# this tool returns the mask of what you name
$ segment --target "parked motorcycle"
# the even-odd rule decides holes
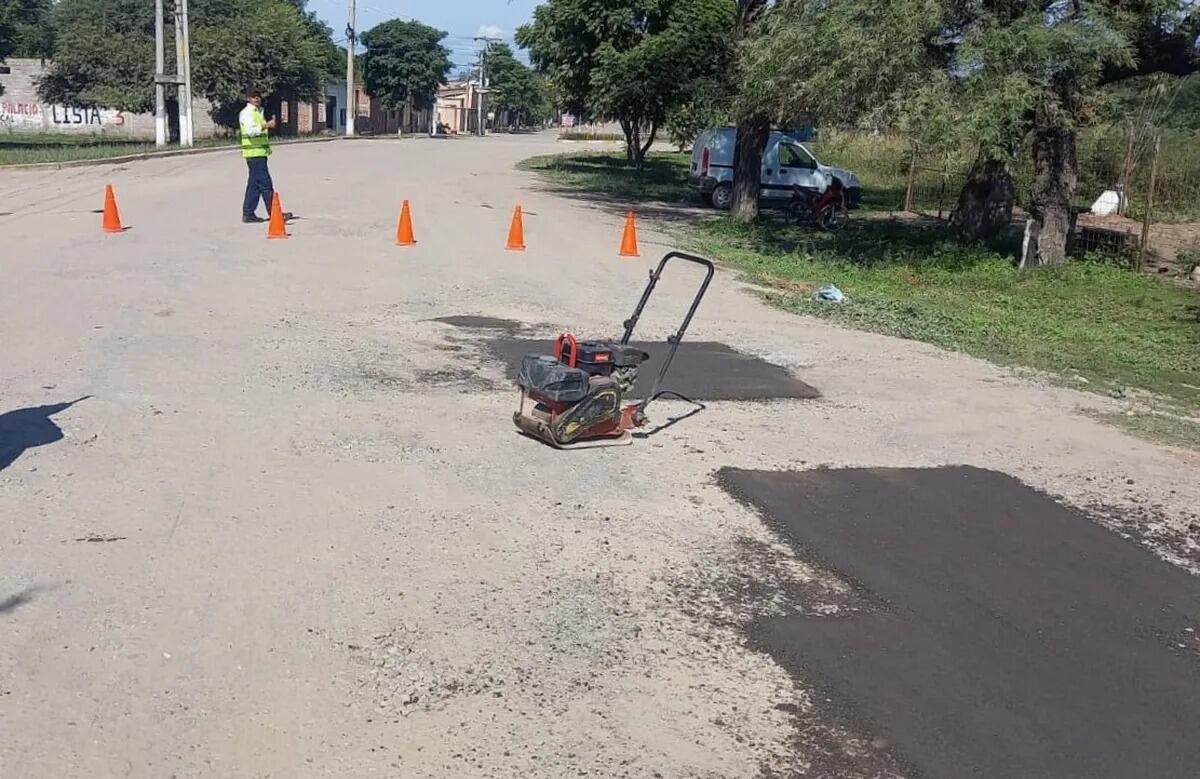
[[[839,231],[848,221],[849,215],[843,186],[838,178],[833,178],[830,183],[823,192],[818,190],[795,185],[788,207],[788,218],[799,226],[814,225],[829,231]]]

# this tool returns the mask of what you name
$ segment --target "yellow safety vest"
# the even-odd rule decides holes
[[[266,157],[271,154],[269,139],[269,133],[262,109],[248,104],[239,117],[239,127],[242,156],[246,158]],[[246,132],[246,119],[261,131],[259,135],[249,135]],[[243,116],[248,109],[251,114],[247,117]]]

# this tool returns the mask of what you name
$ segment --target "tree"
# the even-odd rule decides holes
[[[674,108],[667,117],[666,127],[670,140],[682,153],[704,129],[725,125],[731,121],[736,91],[731,75],[731,68],[725,68],[723,76],[698,79],[685,90],[688,95],[686,102]]]
[[[539,122],[552,114],[552,108],[545,79],[516,58],[511,48],[505,43],[492,43],[485,51],[485,61],[488,77],[489,101],[498,111],[507,113],[511,124],[519,124],[523,121],[531,123]]]
[[[546,73],[561,98],[561,107],[580,116],[618,121],[626,140],[627,159],[641,165],[664,120],[688,99],[687,89],[703,76],[715,74],[716,65],[710,52],[725,48],[734,8],[727,0],[612,0],[599,7],[589,0],[549,0],[535,9],[533,22],[517,30],[517,43],[528,49],[535,66]]]
[[[14,4],[9,0],[0,0],[0,64],[13,52],[16,33],[16,14]],[[4,93],[3,88],[0,84],[0,94]]]
[[[362,35],[362,42],[366,47],[363,63],[364,80],[369,93],[378,98],[388,107],[395,108],[405,105],[418,109],[429,108],[434,104],[438,87],[443,84],[452,66],[449,50],[441,44],[447,33],[414,21],[389,20],[378,25]]]
[[[291,95],[306,101],[320,97],[327,65],[325,48],[293,4],[279,0],[196,0],[200,16],[191,34],[193,86],[196,93],[205,97],[216,107],[215,118],[229,126],[236,126],[236,110],[242,105],[247,88],[257,88],[267,96]],[[228,17],[217,16],[218,9]]]
[[[311,100],[320,94],[322,73],[327,64],[327,38],[321,40],[291,0],[193,0],[190,7],[193,86],[196,95],[207,99],[214,105],[214,119],[234,127],[237,108],[248,88],[257,88],[268,94],[286,92]],[[138,0],[61,0],[54,10],[57,29],[52,65],[37,87],[44,101],[75,105],[109,107],[141,113],[153,109],[154,29],[153,4]],[[168,52],[174,45],[174,30],[169,18],[166,27]]]
[[[325,80],[341,80],[345,78],[346,56],[345,50],[333,43],[333,31],[315,12],[305,10],[301,7],[302,21],[308,33],[308,37],[318,42],[320,50],[320,67],[321,73]]]
[[[773,112],[764,104],[752,99],[750,90],[740,89],[734,109],[737,120],[734,160],[734,175],[731,210],[734,220],[743,223],[752,223],[758,218],[761,183],[762,158],[769,139]],[[736,0],[736,11],[732,37],[733,45],[745,49],[754,37],[768,11],[772,9],[772,0]],[[747,86],[752,83],[744,78],[739,86]]]
[[[54,27],[52,19],[52,0],[0,0],[0,61],[7,57],[47,58],[51,55],[54,39]]]
[[[989,113],[987,95],[970,101],[951,74],[957,66],[953,56],[971,22],[964,15],[980,5],[942,0],[844,0],[826,5],[810,2],[789,3],[776,9],[764,23],[764,33],[746,50],[745,65],[751,98],[755,104],[773,106],[782,120],[817,125],[852,125],[890,126],[905,129],[924,152],[931,153],[959,148],[966,136],[980,148],[952,217],[952,228],[966,241],[976,240],[1011,224],[1014,188],[1006,163],[1013,155],[1012,128]],[[871,58],[861,56],[869,48]]]
[[[1181,63],[1158,55],[1139,63],[1135,51],[1156,52],[1188,26],[1190,0],[844,0],[837,3],[792,1],[770,13],[769,33],[756,38],[748,56],[747,83],[759,85],[754,101],[775,107],[786,117],[801,115],[824,123],[869,121],[907,128],[926,146],[972,143],[979,151],[951,221],[961,240],[978,240],[1009,224],[1013,197],[1012,166],[1028,144],[1035,170],[1030,206],[1037,263],[1052,263],[1064,260],[1075,179],[1075,134],[1078,127],[1090,121],[1106,80]],[[1174,49],[1194,59],[1195,33],[1186,33]],[[860,56],[869,47],[872,58]]]

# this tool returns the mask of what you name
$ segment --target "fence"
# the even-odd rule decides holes
[[[1071,239],[1074,254],[1099,254],[1162,273],[1184,271],[1200,249],[1200,139],[1190,134],[1142,129],[1094,130],[1081,134],[1077,148],[1078,174],[1074,205],[1076,226]],[[910,152],[902,197],[896,208],[941,220],[950,219],[969,169],[962,158],[945,158],[932,163]],[[1030,187],[1034,173],[1029,154],[1023,154],[1013,171],[1018,209],[1028,209]],[[1119,205],[1115,213],[1101,217],[1091,212],[1094,203],[1106,190],[1117,193]],[[891,164],[880,172],[886,190],[896,177]]]

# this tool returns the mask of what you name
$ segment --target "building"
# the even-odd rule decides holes
[[[366,116],[359,116],[356,130],[364,134],[384,135],[389,134],[428,133],[430,129],[431,111],[427,109],[412,111],[407,105],[397,109],[388,109],[379,98],[370,97],[369,102],[369,110]]]
[[[486,128],[488,107],[485,93],[472,81],[465,80],[451,82],[439,88],[436,100],[437,121],[445,126],[450,134],[473,134],[478,133],[480,108],[482,102],[484,124]]]
[[[340,135],[345,135],[347,116],[347,108],[348,104],[345,80],[326,82],[324,92],[325,98],[324,102],[326,115],[325,124],[328,129]],[[356,84],[354,95],[356,99],[356,109],[353,116],[360,117],[356,129],[362,126],[362,117],[368,116],[370,112],[370,100],[366,93],[361,81]]]
[[[381,135],[405,133],[428,133],[430,128],[431,114],[429,110],[412,111],[405,107],[394,109],[387,108],[380,99],[369,95],[360,81],[353,90],[356,103],[355,118],[355,133],[363,135]],[[326,83],[324,101],[327,127],[339,134],[344,134],[346,127],[346,95],[345,80]]]

